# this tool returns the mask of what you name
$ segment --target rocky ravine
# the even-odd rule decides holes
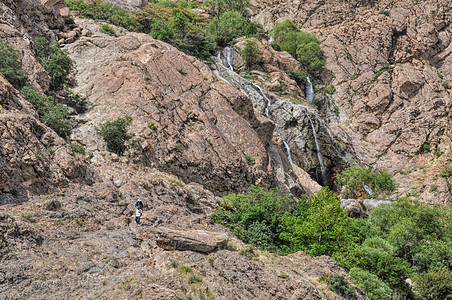
[[[88,114],[76,117],[80,125],[72,138],[88,147],[85,157],[74,154],[68,144],[38,120],[36,112],[4,78],[0,75],[0,150],[0,299],[75,299],[82,298],[117,299],[184,299],[191,298],[230,299],[343,299],[327,289],[318,279],[323,273],[347,274],[329,257],[312,258],[300,252],[284,257],[258,251],[248,251],[248,257],[238,252],[246,247],[225,229],[212,223],[209,216],[220,200],[213,191],[220,193],[243,190],[252,182],[275,184],[291,189],[296,185],[301,193],[303,187],[288,165],[283,151],[276,146],[269,156],[267,148],[274,124],[254,111],[248,99],[241,93],[215,78],[207,66],[167,45],[144,35],[122,32],[118,38],[98,34],[99,24],[81,21],[82,28],[55,27],[49,34],[63,42],[70,43],[66,47],[76,61],[77,91],[88,96],[92,106]],[[24,53],[30,64],[23,66],[36,89],[46,91],[49,78],[33,57],[32,44],[14,43],[23,39],[32,40],[40,35],[27,26],[33,11],[44,9],[49,13],[39,20],[44,28],[60,17],[59,11],[64,11],[60,1],[11,3],[2,1],[4,23],[0,31],[6,38],[8,32],[14,35],[13,45]],[[133,116],[132,131],[135,135],[131,150],[125,158],[106,152],[94,129],[99,123],[126,115]],[[146,206],[142,227],[132,224],[133,204],[137,198],[142,198]],[[361,290],[353,285],[360,299],[366,299]],[[252,156],[254,163],[251,167],[246,161],[246,155]],[[33,79],[31,70],[40,70],[41,75]],[[26,4],[27,10],[18,9]]]
[[[325,70],[317,86],[333,84],[337,91],[329,101],[320,98],[315,101],[321,109],[331,101],[339,108],[340,118],[338,123],[333,120],[330,124],[334,137],[345,145],[363,164],[377,168],[384,168],[395,174],[400,193],[417,194],[425,201],[443,203],[451,200],[451,183],[443,178],[434,179],[441,167],[451,161],[452,89],[448,88],[452,79],[452,31],[451,20],[452,2],[445,0],[423,1],[337,1],[251,1],[253,19],[269,30],[276,23],[288,18],[294,20],[302,29],[319,37],[326,61]],[[437,159],[434,154],[436,148],[444,154]],[[432,152],[423,153],[424,145],[428,145]],[[439,187],[434,191],[430,191],[433,184]]]

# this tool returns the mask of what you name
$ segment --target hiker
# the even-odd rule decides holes
[[[138,199],[135,205],[135,206],[137,209],[141,209],[142,211],[143,207],[143,204],[141,199]]]
[[[136,212],[135,220],[138,225],[140,225],[140,219],[142,215],[142,211],[143,213],[142,209],[141,209],[137,207]]]

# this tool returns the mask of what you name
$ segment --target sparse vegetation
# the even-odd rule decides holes
[[[85,153],[85,149],[84,147],[74,143],[71,143],[70,145],[73,151],[79,154],[83,154]]]
[[[331,84],[323,88],[323,91],[328,94],[331,95],[333,95],[336,91],[336,87],[335,89],[334,85]]]
[[[102,32],[109,35],[114,36],[116,37],[117,35],[113,28],[109,25],[108,24],[105,24],[101,25],[100,33],[101,32]]]

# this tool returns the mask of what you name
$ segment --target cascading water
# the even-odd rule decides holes
[[[263,90],[258,84],[252,83],[252,85],[256,87],[258,89],[262,96],[267,102],[267,104],[264,111],[266,117],[270,119],[271,119],[270,115],[269,114],[269,108],[271,104],[271,102],[269,98]],[[290,163],[290,164],[294,164],[291,154],[291,152],[290,148],[288,144],[278,132],[277,133],[278,135],[281,139],[282,140],[287,152],[288,159]]]
[[[233,48],[232,46],[228,46],[224,49],[225,53],[225,59],[227,63],[227,65],[231,71],[234,71],[233,67],[234,53]]]
[[[321,170],[321,173],[322,179],[325,183],[326,179],[326,169],[324,163],[323,156],[321,153],[320,148],[318,142],[317,135],[314,124],[313,124],[312,120],[306,110],[304,111],[310,123],[312,130],[316,147],[317,153],[317,158],[318,158]]]
[[[291,151],[289,146],[285,140],[281,138],[286,149],[288,157],[288,159],[290,163],[290,164],[294,164],[293,159],[292,161]]]
[[[311,103],[313,102],[314,98],[314,91],[312,83],[309,77],[306,77],[306,85],[305,92],[306,100]]]
[[[220,79],[228,83],[237,88],[241,91],[248,97],[253,100],[263,104],[261,110],[263,108],[264,114],[267,118],[271,119],[270,112],[271,100],[261,87],[257,84],[253,82],[249,81],[238,74],[234,72],[234,70],[230,68],[230,63],[224,58],[228,57],[226,48],[216,56],[218,57],[214,57],[214,62],[216,59],[216,64],[217,70],[214,70],[214,74]],[[277,131],[276,132],[283,142],[285,148],[287,152],[287,156],[290,163],[294,165],[291,153],[290,148],[288,144]],[[232,46],[228,48],[232,50]]]
[[[269,44],[271,44],[274,40],[273,36],[272,38],[271,36],[268,41]]]
[[[259,85],[252,82],[252,85],[256,87],[258,89],[262,96],[267,102],[267,104],[265,108],[264,113],[267,118],[271,119],[269,113],[269,108],[271,104],[271,102],[269,98],[268,98],[266,94]]]

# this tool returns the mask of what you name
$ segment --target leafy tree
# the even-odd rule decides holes
[[[73,65],[73,61],[69,57],[66,52],[62,50],[59,46],[57,42],[50,42],[45,38],[42,37],[35,40],[35,44],[36,56],[38,61],[46,70],[49,74],[51,78],[50,87],[51,90],[57,91],[61,90],[68,81],[68,77],[72,69]]]
[[[348,229],[352,221],[346,214],[345,210],[341,208],[339,199],[336,194],[326,188],[324,188],[314,196],[309,199],[304,196],[299,200],[296,209],[292,215],[287,214],[283,217],[281,225],[283,229],[280,235],[281,239],[289,243],[288,252],[302,250],[313,256],[324,255],[331,255],[337,252],[341,252],[353,243],[353,239]]]
[[[103,138],[107,145],[107,150],[116,154],[122,156],[127,149],[127,147],[125,144],[126,141],[132,138],[132,135],[127,133],[127,127],[131,124],[132,120],[131,116],[127,116],[123,118],[119,118],[114,121],[109,121],[104,123],[100,125],[98,132]]]
[[[289,52],[292,56],[301,62],[305,69],[305,71],[313,75],[319,75],[324,65],[324,60],[322,59],[323,53],[320,47],[318,39],[314,36],[308,33],[302,31],[290,20],[285,20],[284,22],[276,24],[270,34],[275,38],[275,46],[281,50]]]
[[[236,11],[230,11],[223,14],[218,18],[214,18],[209,24],[207,31],[208,36],[219,46],[223,46],[227,45],[230,41],[236,37],[244,35],[249,22],[243,15]]]
[[[355,267],[350,270],[349,274],[352,278],[353,282],[365,292],[367,297],[371,300],[391,300],[392,296],[392,290],[382,281],[375,275],[365,270]]]
[[[259,48],[256,42],[256,41],[251,40],[247,40],[245,43],[245,47],[244,48],[241,52],[241,54],[245,62],[246,69],[250,69],[254,66],[258,65],[262,63],[262,55],[263,53]]]
[[[320,74],[325,62],[321,58],[323,55],[323,53],[318,43],[319,42],[310,42],[310,43],[298,45],[296,52],[297,54],[297,59],[306,67],[308,72],[312,74]]]
[[[205,0],[203,3],[211,14],[218,18],[219,17],[223,14],[228,12],[231,11],[235,11],[239,12],[243,15],[246,15],[246,9],[249,5],[249,0]]]
[[[0,71],[3,75],[15,88],[19,89],[23,87],[28,79],[23,75],[22,67],[22,63],[19,51],[15,50],[7,40],[0,39]]]
[[[390,192],[395,190],[396,184],[391,174],[383,170],[377,173],[370,168],[364,168],[357,166],[353,166],[349,168],[336,175],[336,184],[340,189],[342,186],[346,186],[353,192],[355,193],[366,190],[364,184],[371,188],[375,193],[380,194],[386,192]]]
[[[274,248],[280,246],[282,242],[278,236],[278,230],[283,215],[291,211],[290,198],[282,196],[275,190],[265,191],[260,187],[255,186],[246,194],[230,194],[224,197],[221,202],[219,207],[211,217],[214,221],[228,228],[241,239],[247,242],[251,242],[257,246],[265,248],[270,245]]]

